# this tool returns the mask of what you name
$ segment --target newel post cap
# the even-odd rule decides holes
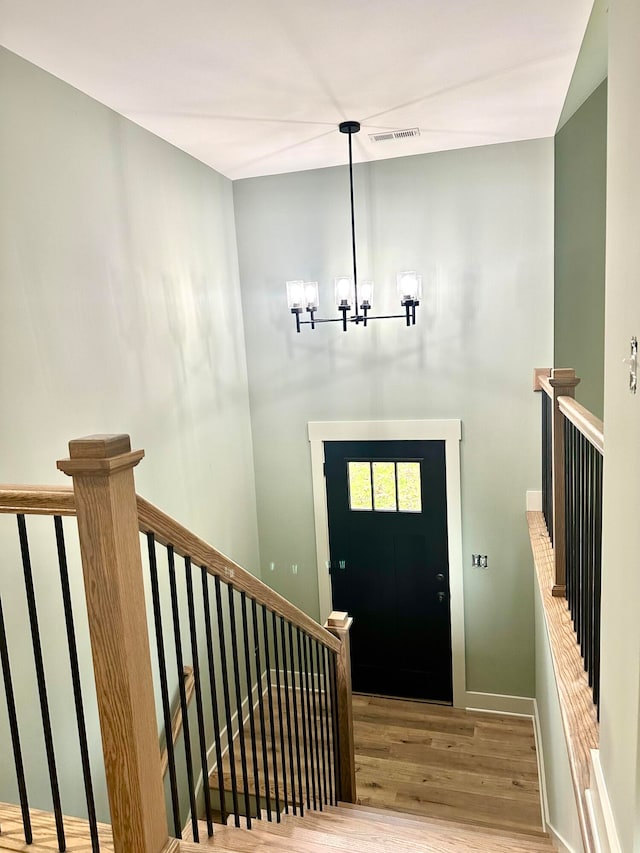
[[[325,627],[329,630],[337,628],[344,629],[350,629],[354,619],[346,612],[332,611],[328,617]]]
[[[126,434],[102,434],[83,437],[69,441],[69,458],[57,461],[57,468],[70,476],[107,476],[123,469],[135,467],[145,455],[143,450],[132,451],[130,437]]]
[[[553,368],[550,373],[549,384],[554,388],[574,388],[582,381],[577,377],[573,368]]]

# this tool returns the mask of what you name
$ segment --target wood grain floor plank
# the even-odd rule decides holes
[[[357,695],[354,699],[354,726],[358,801],[363,804],[420,815],[517,830],[535,835],[543,832],[537,762],[532,721],[528,718],[464,711],[425,703]]]

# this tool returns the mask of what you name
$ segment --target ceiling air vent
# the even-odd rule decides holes
[[[420,132],[419,128],[411,128],[409,129],[405,129],[394,131],[370,134],[369,135],[370,140],[375,143],[404,139],[419,136]]]

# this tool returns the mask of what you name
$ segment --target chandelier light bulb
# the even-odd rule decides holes
[[[305,296],[305,291],[304,282],[300,280],[286,281],[288,304],[291,311],[299,311],[303,309],[303,304]]]
[[[349,306],[351,303],[352,290],[353,284],[351,279],[346,277],[340,277],[335,279],[335,297],[338,307],[345,306]]]
[[[370,307],[373,301],[373,281],[365,280],[359,284],[359,292],[362,306]]]
[[[399,273],[397,277],[398,285],[398,291],[403,305],[408,302],[419,302],[421,295],[421,277],[414,271],[405,271]]]
[[[304,282],[304,292],[306,307],[308,311],[317,309],[319,304],[319,297],[318,282]]]

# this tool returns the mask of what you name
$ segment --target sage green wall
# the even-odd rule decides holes
[[[601,419],[603,412],[604,352],[604,323],[606,190],[607,83],[605,79],[558,132],[555,138],[555,298],[554,321],[554,367],[574,367],[581,381],[576,391],[576,399]]]
[[[320,280],[322,315],[333,316],[331,278],[350,269],[348,177],[345,167],[244,180],[233,183],[249,374],[261,556],[263,576],[287,597],[316,617],[318,602],[308,421],[431,418],[462,418],[462,500],[465,585],[467,685],[470,690],[531,696],[534,689],[532,567],[524,513],[525,490],[539,487],[539,398],[531,392],[531,369],[552,359],[553,261],[553,142],[542,140],[381,161],[355,167],[360,275],[376,280],[376,311],[397,312],[395,278],[398,269],[422,270],[426,290],[416,326],[408,329],[401,322],[381,321],[343,333],[337,324],[297,334],[285,301],[285,279]],[[470,568],[472,551],[489,555],[488,571]]]
[[[217,173],[44,72],[4,50],[0,52],[0,314],[0,482],[68,482],[54,467],[71,438],[98,432],[130,432],[135,447],[144,447],[147,456],[136,470],[137,490],[250,570],[259,571],[251,431],[231,183]],[[72,815],[86,813],[78,765],[73,709],[50,521],[31,522],[34,567],[64,810]],[[14,518],[0,517],[2,563],[0,590],[7,620],[32,806],[50,808],[35,690]],[[69,542],[90,736],[100,815],[107,815],[99,733],[92,697],[92,674],[74,528],[70,521]],[[0,801],[17,801],[4,706],[0,706]]]

